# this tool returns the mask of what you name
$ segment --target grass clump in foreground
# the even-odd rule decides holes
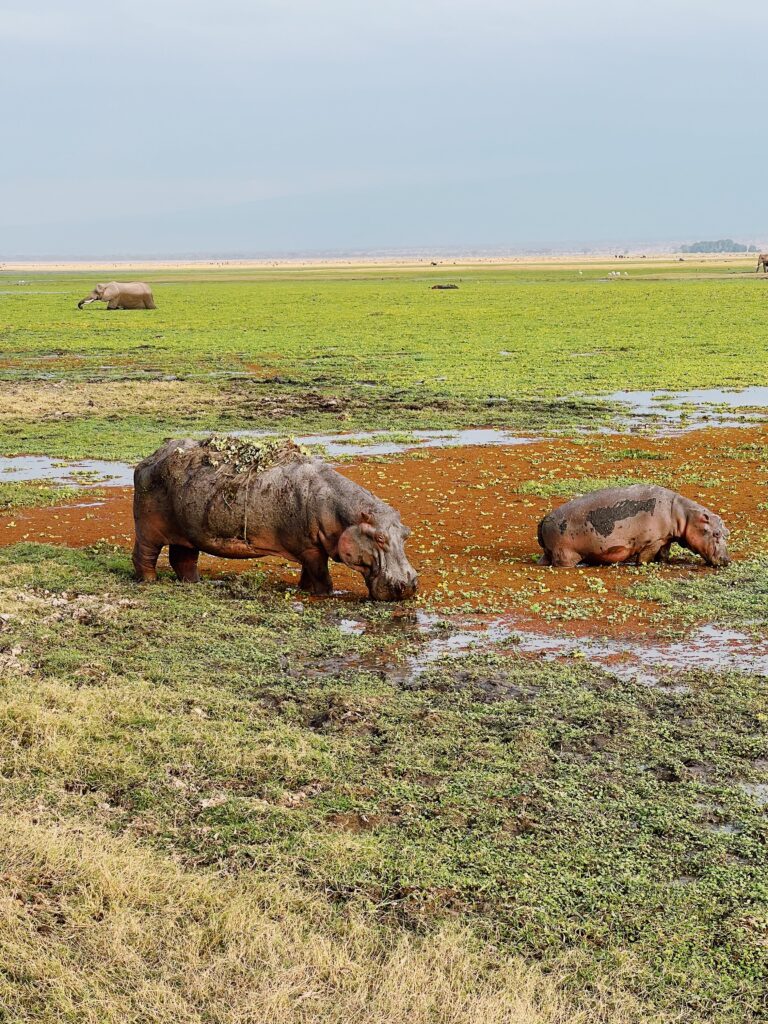
[[[590,1010],[577,1011],[564,994],[562,980],[480,944],[469,932],[447,926],[426,937],[377,926],[360,914],[339,914],[324,900],[274,878],[253,875],[230,878],[186,870],[125,836],[118,838],[89,823],[20,814],[1,814],[3,881],[0,890],[0,1004],[4,1021],[52,1024],[65,1019],[137,1024],[240,1024],[246,1022],[347,1024],[362,1019],[380,1024],[427,1024],[444,1019],[456,1024],[585,1024],[589,1021],[623,1022],[640,1020],[631,998],[615,1003],[595,993]]]
[[[758,676],[691,672],[685,693],[619,681],[583,663],[551,665],[506,652],[438,662],[413,678],[403,660],[423,642],[392,607],[302,600],[262,587],[258,574],[187,587],[166,582],[142,589],[131,583],[125,554],[75,551],[29,544],[0,552],[2,702],[0,706],[0,812],[4,825],[5,956],[0,992],[18,1020],[56,1020],[67,1014],[101,1020],[353,1020],[363,1012],[373,1021],[674,1021],[740,1024],[761,1019],[768,962],[765,810],[747,788],[767,779],[766,679]],[[351,614],[369,626],[363,636],[341,632],[338,622]]]

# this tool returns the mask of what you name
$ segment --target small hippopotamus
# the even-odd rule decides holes
[[[538,525],[538,541],[544,552],[541,564],[573,568],[580,563],[599,564],[630,562],[641,564],[668,558],[670,546],[675,542],[699,555],[711,566],[728,566],[727,540],[730,532],[717,514],[669,489],[652,485],[637,484],[629,487],[598,490],[569,501],[544,517]]]
[[[276,554],[302,565],[299,587],[314,594],[330,594],[333,588],[328,568],[328,558],[352,567],[363,574],[371,599],[385,601],[409,598],[417,591],[417,575],[404,553],[404,543],[410,533],[394,509],[317,458],[306,456],[252,474],[211,462],[203,442],[172,439],[138,465],[134,474],[135,544],[133,558],[137,579],[147,582],[157,580],[156,563],[162,547],[169,544],[169,561],[180,581],[199,581],[197,562],[200,551],[226,558],[257,558]]]

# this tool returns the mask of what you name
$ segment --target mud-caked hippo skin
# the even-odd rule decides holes
[[[728,565],[727,542],[729,531],[717,514],[667,488],[642,484],[628,487],[599,490],[574,499],[551,512],[539,522],[538,541],[544,552],[542,564],[572,568],[582,562],[589,564],[606,564],[628,562],[639,564],[668,559],[671,544],[675,542],[699,555],[711,566]]]
[[[398,512],[318,459],[308,457],[251,474],[211,464],[201,443],[190,440],[171,440],[135,467],[134,515],[136,537],[133,560],[138,580],[155,581],[158,553],[168,544],[170,562],[179,580],[195,582],[199,579],[197,563],[200,551],[226,558],[257,558],[273,554],[298,562],[302,568],[299,587],[317,595],[333,592],[328,566],[329,559],[346,564],[362,573],[373,600],[397,600],[412,597],[417,588],[417,575],[405,556],[404,543],[411,532],[402,523]]]

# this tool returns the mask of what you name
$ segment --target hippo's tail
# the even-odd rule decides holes
[[[537,540],[540,547],[544,550],[546,550],[545,543],[543,537],[543,531],[544,519],[539,521],[537,529]]]

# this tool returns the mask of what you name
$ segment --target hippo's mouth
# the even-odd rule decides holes
[[[396,601],[409,599],[416,594],[418,587],[418,581],[393,581],[379,575],[368,574],[365,578],[366,585],[371,599],[381,601]]]

